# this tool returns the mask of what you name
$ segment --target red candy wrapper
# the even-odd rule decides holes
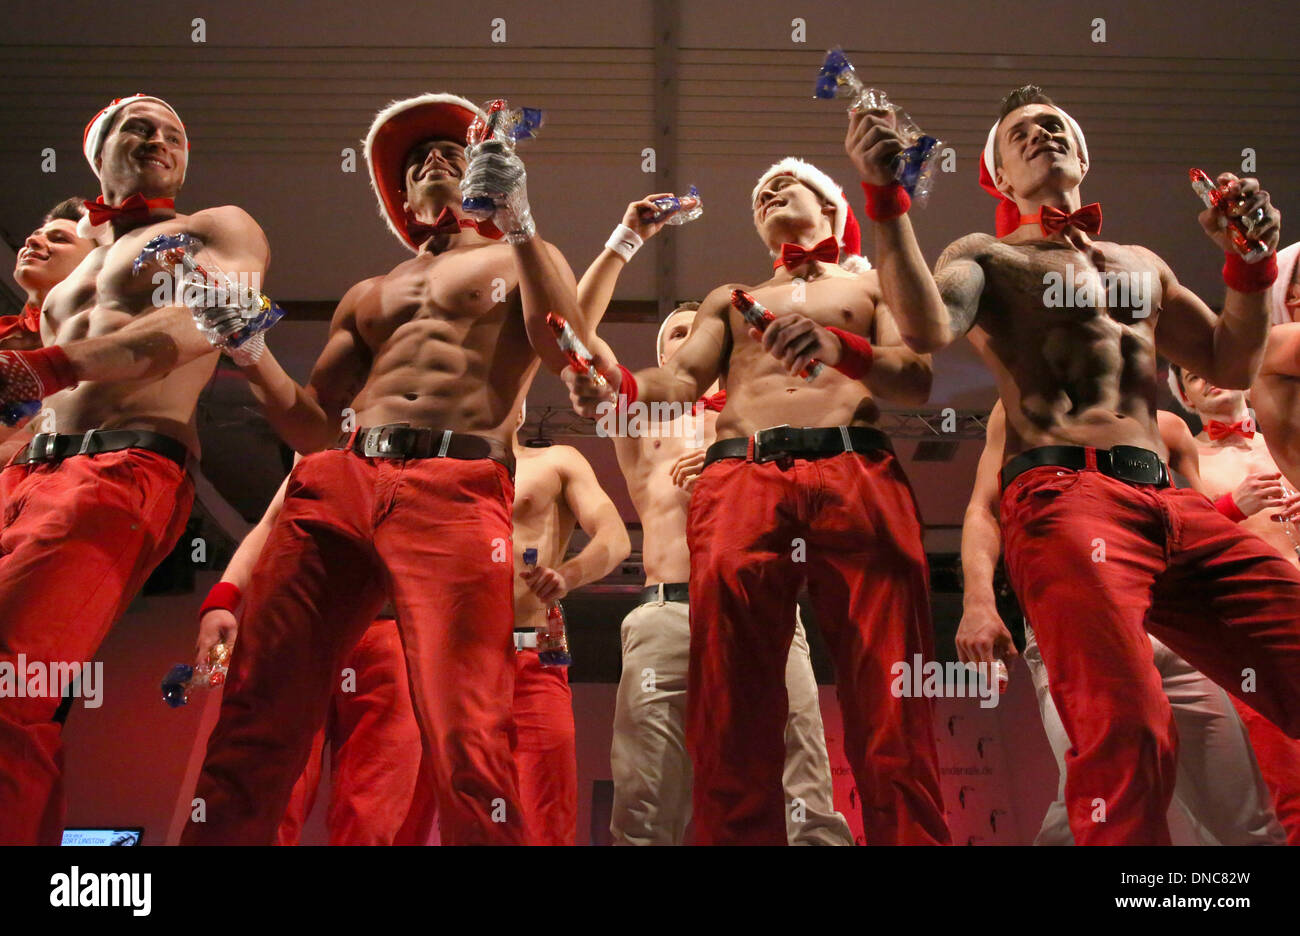
[[[767,308],[755,300],[753,296],[741,289],[736,289],[732,291],[731,304],[740,312],[747,322],[762,333],[775,317]],[[810,382],[818,377],[824,368],[824,363],[814,360],[807,365],[799,374],[804,380]]]

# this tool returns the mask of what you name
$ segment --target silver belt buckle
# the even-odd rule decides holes
[[[43,432],[34,434],[28,448],[28,461],[46,462],[54,459],[56,452],[58,433]]]
[[[368,428],[363,439],[363,454],[367,457],[391,457],[392,453],[391,440],[391,433],[394,427],[390,424],[376,427]]]
[[[777,426],[766,428],[755,433],[753,437],[753,460],[757,463],[775,460],[787,457],[793,457],[790,453],[782,452],[769,456],[764,450],[764,440],[778,431],[791,428],[788,423]]]

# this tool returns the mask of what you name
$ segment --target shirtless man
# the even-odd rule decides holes
[[[622,624],[622,670],[615,710],[611,763],[614,790],[610,831],[615,845],[681,845],[684,839],[691,812],[691,766],[685,738],[686,693],[690,643],[688,589],[690,561],[686,540],[687,506],[707,448],[716,438],[715,425],[726,395],[714,384],[693,412],[685,408],[678,418],[648,421],[641,435],[612,433],[616,455],[642,526],[642,560],[646,578],[640,602]],[[789,707],[785,733],[786,755],[784,774],[787,838],[790,844],[854,844],[848,823],[834,808],[831,776],[817,688],[802,623],[797,621],[786,672]],[[629,205],[621,224],[579,282],[578,298],[593,328],[602,319],[622,269],[644,241],[654,236],[668,219],[654,220],[654,194]],[[656,340],[656,359],[661,366],[682,346],[691,330],[699,303],[683,303],[661,325]],[[608,350],[598,338],[593,347]]]
[[[1217,387],[1200,377],[1171,364],[1168,381],[1178,403],[1202,418],[1203,430],[1195,438],[1204,492],[1222,512],[1265,541],[1293,566],[1300,568],[1299,495],[1283,476],[1269,451],[1273,444],[1255,424],[1244,392]],[[1300,742],[1286,737],[1275,725],[1239,701],[1237,707],[1246,725],[1280,822],[1286,828],[1289,844],[1300,844]],[[1264,362],[1253,386],[1280,384],[1271,364],[1287,357],[1278,346],[1300,330],[1300,325],[1288,324],[1271,328]],[[1270,414],[1278,395],[1265,393]],[[1293,350],[1290,369],[1299,372]]]
[[[38,418],[41,431],[0,474],[0,500],[7,504],[0,539],[0,661],[11,666],[19,654],[48,666],[90,661],[107,633],[154,567],[171,551],[188,519],[194,493],[186,465],[199,457],[194,415],[197,398],[216,366],[218,355],[196,327],[188,307],[155,305],[156,287],[149,276],[133,276],[132,264],[146,243],[158,234],[185,232],[199,237],[224,270],[260,277],[267,264],[267,244],[258,225],[233,205],[180,215],[172,205],[185,176],[189,153],[184,127],[173,109],[158,98],[135,96],[115,101],[92,119],[85,134],[85,155],[102,184],[102,195],[89,210],[99,245],[46,296],[41,324],[44,349],[0,352],[0,405],[45,398],[53,416]],[[59,843],[62,823],[60,725],[52,721],[61,699],[0,697],[0,843]]]
[[[896,698],[889,692],[891,664],[930,655],[932,638],[928,601],[928,573],[914,498],[883,433],[872,426],[879,416],[875,394],[922,403],[930,389],[930,361],[902,347],[877,277],[836,265],[841,254],[857,255],[857,234],[845,198],[830,177],[804,161],[787,158],[764,173],[753,191],[753,221],[775,259],[775,273],[748,291],[777,317],[760,339],[730,302],[735,283],[720,287],[705,297],[686,342],[663,366],[631,374],[603,354],[597,362],[624,402],[671,402],[691,407],[725,372],[728,393],[688,509],[691,641],[687,704],[687,742],[694,768],[693,808],[697,843],[787,843],[782,777],[789,706],[785,680],[796,619],[796,595],[805,581],[836,665],[847,758],[854,769],[869,844],[947,843],[929,698]],[[578,412],[595,416],[605,396],[593,382],[567,369],[563,374]],[[825,363],[825,370],[810,383],[797,376],[813,357]]]
[[[13,277],[26,294],[26,302],[20,315],[0,316],[0,349],[35,349],[41,347],[41,309],[50,290],[70,274],[95,246],[94,242],[77,234],[76,226],[85,209],[80,198],[69,198],[58,204],[45,215],[41,226],[31,233],[18,253]],[[28,440],[30,433],[23,432],[21,425],[13,427],[0,425],[0,466],[6,463]]]
[[[1100,206],[1080,208],[1079,185],[1089,164],[1082,131],[1035,86],[1008,94],[988,139],[981,173],[1001,201],[998,238],[980,233],[961,238],[946,250],[930,276],[905,215],[875,226],[881,276],[911,298],[895,305],[904,338],[913,349],[932,352],[966,333],[992,371],[1007,412],[1000,520],[1009,578],[1036,633],[1055,701],[1072,744],[1067,760],[1066,801],[1075,842],[1169,844],[1167,812],[1175,783],[1176,743],[1173,714],[1153,662],[1147,630],[1198,669],[1294,735],[1300,725],[1300,573],[1257,538],[1237,528],[1195,490],[1170,488],[1154,408],[1157,352],[1225,387],[1248,387],[1263,353],[1268,326],[1266,291],[1276,264],[1247,265],[1234,253],[1227,254],[1225,311],[1218,317],[1178,281],[1165,263],[1145,248],[1097,241]],[[1256,181],[1223,175],[1236,215],[1259,217],[1255,234],[1275,246],[1280,219]],[[1092,304],[1051,302],[1053,281],[1075,285],[1079,272],[1093,294]],[[1198,219],[1218,247],[1230,252],[1218,210],[1207,209]],[[1129,289],[1098,288],[1101,272],[1127,279]],[[879,138],[889,125],[868,115],[867,139]],[[1242,692],[1245,679],[1258,682],[1255,692]],[[884,170],[873,181],[890,182]]]
[[[434,93],[393,103],[378,115],[365,142],[371,180],[390,230],[417,256],[348,290],[334,315],[328,340],[305,389],[288,377],[268,352],[246,371],[271,423],[304,457],[290,475],[283,508],[260,556],[249,590],[241,635],[196,793],[206,802],[206,821],[191,824],[182,839],[188,843],[271,842],[344,660],[389,595],[394,602],[425,757],[432,765],[443,843],[522,843],[525,837],[511,741],[514,675],[511,532],[514,458],[510,440],[527,387],[542,358],[557,373],[565,361],[544,321],[548,311],[562,314],[584,335],[571,272],[558,251],[538,238],[528,209],[522,161],[491,142],[466,155],[466,130],[481,111],[460,97]],[[461,215],[461,182],[499,194],[491,225],[480,226]]]
[[[1179,746],[1174,798],[1189,817],[1200,842],[1206,845],[1286,844],[1286,834],[1278,821],[1246,729],[1228,694],[1151,636],[1153,660],[1176,721]],[[955,641],[961,662],[988,662],[1017,656],[1011,637],[997,610],[992,581],[1002,544],[998,526],[999,474],[1005,435],[1005,409],[1000,401],[990,414],[985,445],[963,524],[962,554],[964,611]],[[1059,777],[1057,795],[1044,817],[1034,845],[1073,845],[1065,802],[1066,756],[1071,745],[1050,692],[1050,683],[1033,630],[1026,620],[1024,657],[1034,686],[1046,735],[1057,762]],[[1196,446],[1185,422],[1174,414],[1162,410],[1157,412],[1161,436],[1169,452],[1169,466],[1195,489],[1203,492]]]
[[[41,346],[40,327],[40,313],[45,300],[51,289],[69,275],[96,246],[94,242],[77,234],[76,225],[85,211],[80,198],[69,198],[55,206],[45,215],[41,225],[29,235],[18,252],[13,277],[27,297],[22,314],[15,316],[0,316],[0,349],[33,349]]]
[[[567,666],[542,666],[537,648],[537,628],[546,624],[547,608],[577,588],[606,576],[630,553],[630,539],[616,507],[601,487],[589,463],[574,447],[557,445],[539,449],[520,446],[516,435],[514,446],[517,468],[514,510],[514,562],[521,571],[514,579],[515,664],[514,713],[518,738],[515,753],[528,845],[572,845],[576,843],[578,795],[575,723]],[[564,559],[576,525],[588,534],[589,542],[572,559]],[[537,548],[536,568],[524,568],[524,550]]]

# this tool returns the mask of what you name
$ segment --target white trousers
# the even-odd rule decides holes
[[[1154,660],[1173,710],[1178,736],[1177,774],[1174,801],[1185,813],[1202,845],[1286,845],[1285,832],[1275,816],[1269,791],[1263,781],[1245,728],[1225,691],[1152,636]],[[1049,691],[1048,676],[1031,627],[1026,624],[1025,658],[1034,685],[1045,730],[1057,762],[1059,777],[1057,796],[1045,816],[1034,845],[1074,845],[1064,798],[1066,753],[1071,745]]]
[[[622,625],[622,671],[616,703],[611,760],[614,794],[610,832],[616,845],[682,844],[691,813],[692,768],[685,741],[686,693],[690,644],[689,607],[686,602],[644,603],[628,614]],[[792,845],[853,845],[847,820],[834,809],[830,768],[816,684],[803,625],[797,621],[786,670],[789,711],[785,732],[786,757],[783,776],[788,842]]]

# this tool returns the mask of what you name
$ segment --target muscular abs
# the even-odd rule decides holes
[[[849,379],[827,366],[813,382],[789,376],[778,361],[748,334],[749,326],[740,313],[730,306],[725,310],[730,344],[726,368],[727,405],[717,424],[718,439],[748,436],[764,428],[780,425],[803,426],[873,425],[879,418],[880,409],[863,383]],[[776,316],[796,311],[821,324],[872,337],[875,303],[861,276],[832,272],[803,285],[786,282],[744,288]]]
[[[1027,449],[1046,445],[1141,446],[1167,457],[1155,419],[1154,378],[1157,365],[1155,331],[1162,298],[1160,268],[1145,250],[1109,243],[1091,243],[1086,253],[1069,246],[1046,242],[1009,245],[988,237],[974,258],[984,270],[985,285],[971,339],[994,373],[1008,412],[1006,460]]]
[[[355,330],[373,362],[357,381],[360,385],[353,404],[359,426],[398,422],[493,437],[508,447],[519,399],[539,364],[529,342],[522,316],[515,263],[508,247],[493,245],[435,255],[422,254],[402,264],[373,284],[362,298],[356,312]]]

